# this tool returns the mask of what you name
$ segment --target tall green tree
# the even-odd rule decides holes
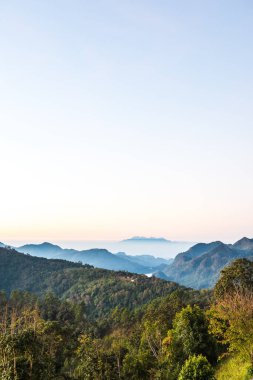
[[[248,291],[253,292],[253,262],[246,259],[237,259],[228,266],[224,268],[221,272],[220,277],[216,284],[214,288],[214,292],[216,299],[221,299],[229,294],[232,294],[237,291]]]
[[[208,358],[211,363],[215,363],[217,358],[217,346],[214,337],[209,333],[208,326],[208,320],[204,312],[197,306],[187,306],[177,313],[173,322],[173,328],[169,331],[167,336],[163,342],[168,357],[170,369],[174,373],[174,377],[177,378],[179,372],[185,360],[194,355],[202,355]]]

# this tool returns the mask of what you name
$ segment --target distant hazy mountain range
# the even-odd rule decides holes
[[[233,244],[225,244],[219,241],[213,242],[208,244],[202,243],[196,244],[187,251],[179,254],[176,256],[172,264],[155,273],[155,275],[161,278],[174,281],[180,284],[197,289],[213,287],[219,276],[220,271],[233,260],[240,258],[247,258],[253,261],[253,239],[245,237]]]
[[[16,248],[16,250],[22,253],[26,253],[34,256],[47,258],[62,259],[74,262],[80,262],[84,264],[88,264],[100,268],[114,270],[123,270],[135,273],[144,274],[159,270],[165,266],[169,265],[172,261],[172,259],[157,258],[150,255],[145,255],[131,256],[122,252],[114,254],[105,249],[92,249],[79,251],[74,249],[64,249],[57,245],[45,242],[41,244],[29,244]]]
[[[100,249],[106,249],[110,252],[114,254],[120,252],[124,252],[128,255],[149,255],[157,257],[162,257],[166,259],[173,258],[180,252],[184,252],[185,251],[195,244],[195,242],[178,241],[174,241],[166,239],[162,237],[148,237],[136,236],[131,238],[119,241],[103,240],[99,240],[71,241],[61,240],[50,242],[61,247],[65,249],[74,249],[79,251],[88,250],[95,248]],[[13,241],[8,244],[15,247],[22,246],[28,242],[21,241],[17,242]]]
[[[163,237],[152,237],[134,236],[134,237],[123,240],[117,243],[117,250],[126,252],[128,254],[147,254],[167,258],[165,259],[175,257],[175,255],[188,249],[195,243],[191,242],[169,240]],[[114,253],[113,247],[111,247]],[[111,251],[110,246],[109,249]]]
[[[171,241],[161,237],[158,238],[154,237],[148,237],[136,236],[131,238],[122,240],[122,242],[139,242],[160,243],[170,243]]]

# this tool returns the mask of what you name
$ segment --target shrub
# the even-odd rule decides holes
[[[178,380],[214,380],[214,371],[212,367],[206,358],[202,355],[195,356],[195,355],[188,358],[185,362],[180,372]]]

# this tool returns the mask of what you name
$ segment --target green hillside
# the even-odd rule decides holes
[[[12,249],[0,248],[0,289],[4,289],[9,294],[16,289],[32,292],[40,295],[46,292],[50,291],[57,295],[58,297],[79,303],[85,302],[87,313],[96,316],[106,313],[116,306],[132,309],[147,303],[157,297],[165,296],[174,291],[181,288],[178,284],[162,280],[154,277],[149,278],[144,275],[138,275],[122,271],[118,272],[95,268],[91,266],[74,263],[62,260],[39,258],[17,252]]]

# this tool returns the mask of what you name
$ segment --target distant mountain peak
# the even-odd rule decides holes
[[[235,248],[243,250],[253,249],[253,239],[250,239],[246,237],[243,237],[243,238],[239,240],[235,243],[233,245]]]
[[[197,257],[201,256],[211,250],[215,248],[223,245],[224,244],[220,241],[213,241],[215,242],[207,243],[198,243],[194,245],[189,249],[185,252],[183,252],[177,255],[175,259],[177,263],[178,262],[187,260],[185,261],[187,261]]]
[[[139,236],[135,236],[124,240],[121,241],[124,242],[159,242],[157,243],[164,242],[162,243],[170,242],[170,240],[168,240],[162,237],[149,237]]]
[[[235,243],[236,244],[240,242],[252,242],[253,240],[253,239],[251,239],[247,237],[244,237],[242,238]]]
[[[75,251],[78,252],[84,253],[82,252],[88,252],[92,254],[107,254],[112,255],[112,253],[106,249],[104,248],[91,248],[91,249],[79,251]]]
[[[57,245],[47,242],[42,242],[44,243],[38,243],[40,244],[33,243],[24,245],[23,247],[34,247],[42,249],[44,248],[45,249],[57,249],[61,250],[61,247]]]
[[[40,244],[37,245],[48,247],[56,247],[61,248],[57,245],[53,244],[49,242],[44,242]]]

